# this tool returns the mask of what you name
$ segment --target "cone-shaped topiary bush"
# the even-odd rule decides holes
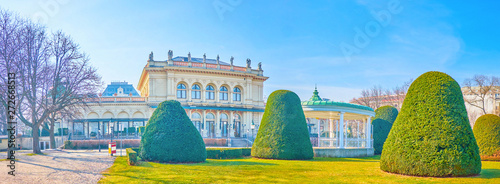
[[[264,114],[259,128],[258,133],[252,148],[251,155],[254,157],[274,159],[301,160],[312,159],[314,155],[308,132],[306,120],[301,106],[299,97],[293,92],[286,90],[276,90],[268,98]]]
[[[373,129],[373,141],[374,153],[377,154],[381,154],[382,152],[383,146],[391,129],[392,125],[393,124],[383,119],[378,118],[372,121]]]
[[[481,163],[478,147],[471,128],[469,122],[460,86],[453,78],[446,74],[441,72],[427,72],[418,77],[410,86],[401,110],[393,126],[383,147],[380,165],[381,169],[388,172],[408,175],[425,176],[466,176],[479,174],[481,170]]]
[[[206,159],[206,150],[204,142],[200,134],[186,114],[185,110],[181,107],[180,103],[174,100],[161,102],[152,115],[146,127],[141,139],[140,150],[140,157],[145,160],[172,163],[181,163],[204,162]]]
[[[492,114],[487,114],[478,118],[475,123],[473,131],[479,147],[481,158],[482,156],[483,160],[500,159],[500,117]]]
[[[375,119],[379,118],[387,121],[392,124],[393,124],[396,119],[398,115],[398,111],[395,107],[391,106],[384,106],[377,108],[375,111],[376,114]]]

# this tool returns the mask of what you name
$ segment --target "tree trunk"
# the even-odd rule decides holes
[[[35,123],[33,127],[32,126],[32,131],[33,137],[32,135],[33,143],[33,153],[37,154],[41,154],[42,153],[40,149],[39,142],[39,126],[35,126],[37,125]]]
[[[49,125],[50,139],[50,147],[51,149],[55,149],[56,147],[55,135],[53,134],[55,134],[54,131],[55,122],[51,122]]]

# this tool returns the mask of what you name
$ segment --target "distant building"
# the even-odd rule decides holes
[[[382,106],[388,105],[396,107],[399,111],[404,101],[405,95],[386,95],[382,96],[377,96],[365,98],[354,98],[349,102],[362,105],[370,104],[369,106],[375,109]],[[471,105],[466,101],[471,101],[475,104],[479,106],[483,106],[481,101],[474,101],[479,99],[473,92],[477,93],[477,91],[481,88],[477,87],[472,87],[473,93],[468,87],[462,87],[461,89],[464,96],[465,105],[466,107],[471,125],[473,125],[477,118],[484,114],[481,108]],[[500,115],[500,85],[497,89],[490,93],[485,96],[485,102],[484,106],[487,114],[493,114]],[[373,107],[378,103],[378,107]]]

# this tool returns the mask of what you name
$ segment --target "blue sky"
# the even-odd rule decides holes
[[[252,67],[256,68],[258,62],[262,62],[264,74],[270,77],[265,83],[265,96],[278,89],[288,89],[294,91],[304,100],[309,98],[316,83],[322,97],[344,102],[359,96],[362,89],[377,85],[387,88],[392,88],[425,72],[435,70],[448,73],[460,83],[476,74],[500,76],[500,55],[499,44],[500,14],[496,9],[500,5],[498,1],[477,2],[388,0],[374,1],[362,0],[354,1],[342,0],[288,1],[210,0],[148,1],[88,0],[84,1],[68,0],[0,0],[0,7],[17,12],[26,17],[41,17],[50,30],[62,30],[72,36],[89,56],[106,83],[117,80],[131,82],[135,87],[150,52],[154,52],[155,60],[166,60],[168,50],[174,50],[174,56],[191,54],[195,57],[201,57],[205,52],[209,58],[215,58],[218,53],[224,62],[234,55],[236,65],[244,66],[246,58],[252,59]],[[379,22],[375,15],[390,15],[390,20],[383,16],[385,21]],[[353,52],[346,58],[346,50]],[[363,33],[368,40],[360,39]]]

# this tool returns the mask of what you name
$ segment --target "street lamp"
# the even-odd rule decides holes
[[[100,139],[100,129],[101,131],[100,126],[100,122],[98,122],[98,133],[97,131],[98,142],[99,152],[101,152],[101,145],[100,142],[101,144]]]
[[[110,143],[114,142],[113,141],[114,131],[114,126],[113,119],[112,117],[110,123],[111,131],[111,135],[112,133]],[[111,156],[113,156],[113,152],[111,150]],[[111,149],[110,147],[109,149]]]

